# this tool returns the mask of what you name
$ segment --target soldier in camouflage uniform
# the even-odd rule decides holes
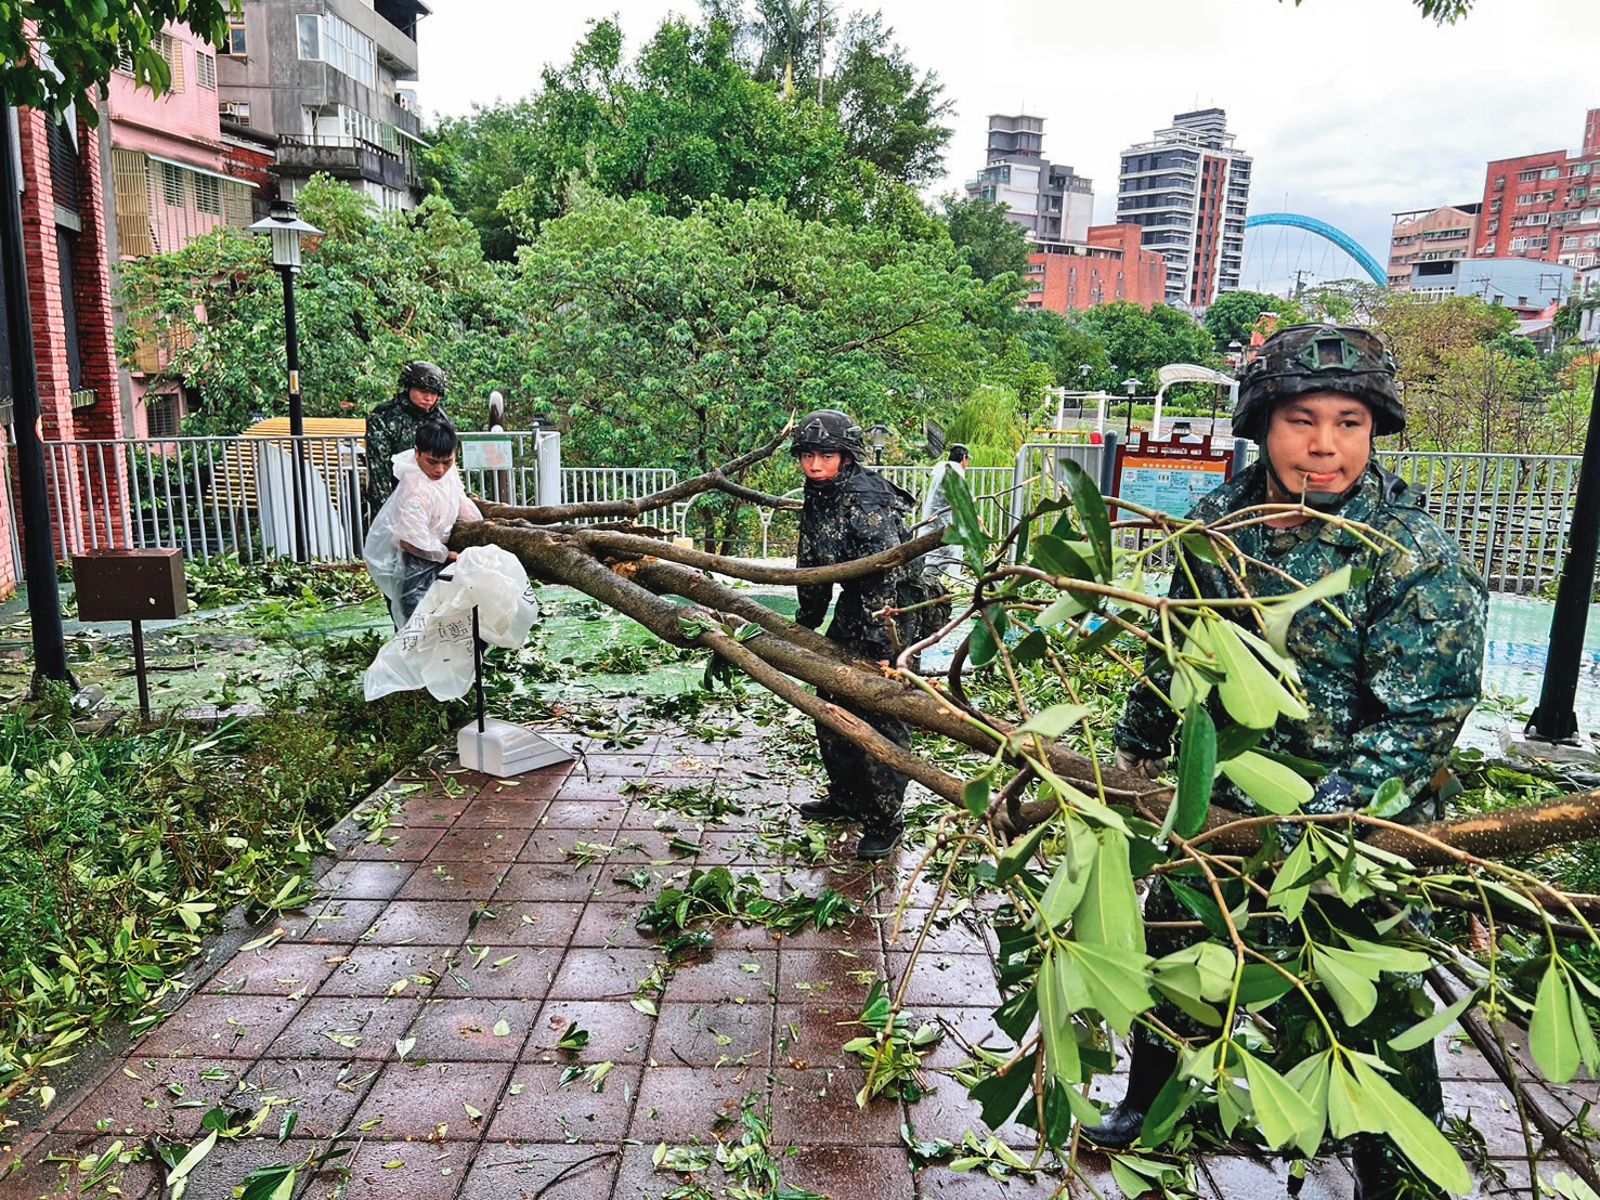
[[[367,419],[365,438],[367,476],[365,494],[370,522],[396,487],[396,481],[391,464],[394,455],[415,446],[417,425],[436,415],[448,418],[443,402],[447,388],[447,376],[441,368],[430,362],[412,361],[402,368],[395,397],[375,410]]]
[[[1207,522],[1255,504],[1299,501],[1373,528],[1383,548],[1375,550],[1346,531],[1306,515],[1247,527],[1231,534],[1242,553],[1309,585],[1348,564],[1359,581],[1333,602],[1351,622],[1348,628],[1318,604],[1303,609],[1290,628],[1287,649],[1300,666],[1310,717],[1269,730],[1259,745],[1329,766],[1305,811],[1323,813],[1364,808],[1384,781],[1400,777],[1416,800],[1397,820],[1419,824],[1441,816],[1438,794],[1429,787],[1480,694],[1487,602],[1485,582],[1463,561],[1459,547],[1422,508],[1422,497],[1372,461],[1372,437],[1402,430],[1405,416],[1395,385],[1393,360],[1373,333],[1357,328],[1298,325],[1270,337],[1243,375],[1233,430],[1263,446],[1260,460],[1199,502],[1190,519]],[[1145,1110],[1176,1064],[1174,1053],[1148,1035],[1136,1038],[1127,1099],[1089,1134],[1106,1146],[1126,1145],[1137,1136]],[[1177,716],[1142,685],[1132,694],[1116,733],[1119,765],[1154,776],[1169,753]],[[1386,974],[1377,1010],[1352,1036],[1379,1045],[1434,1009],[1418,982]],[[1432,1045],[1404,1055],[1382,1050],[1401,1070],[1395,1081],[1424,1111],[1438,1117],[1443,1109]],[[1394,1195],[1397,1175],[1385,1140],[1366,1137],[1354,1145],[1358,1200]],[[1187,562],[1201,595],[1224,599],[1239,594],[1222,568],[1188,555]],[[1146,900],[1147,921],[1192,920],[1165,885],[1155,883]],[[1287,580],[1251,563],[1242,576],[1252,595],[1267,596],[1294,590]],[[1157,956],[1183,948],[1183,932],[1159,928],[1149,933],[1149,952]],[[1216,802],[1249,813],[1253,805],[1232,786],[1221,785]],[[1285,1044],[1307,1022],[1284,1010],[1278,1017]],[[1193,595],[1182,570],[1175,572],[1170,595]],[[1151,676],[1164,691],[1171,673],[1152,664]],[[1163,1010],[1176,1027],[1198,1034],[1201,1028]]]
[[[797,561],[800,567],[814,567],[855,560],[898,546],[907,537],[904,516],[915,505],[912,497],[860,463],[866,449],[862,430],[848,415],[835,410],[820,410],[805,417],[794,431],[792,449],[806,476]],[[867,861],[887,857],[903,832],[902,802],[908,779],[818,721],[816,730],[828,782],[826,797],[800,806],[800,815],[807,820],[858,822],[864,831],[856,854]],[[871,614],[896,603],[901,577],[910,566],[844,582],[825,636],[849,652],[869,661],[887,661],[896,654],[887,627]],[[799,586],[798,623],[813,630],[822,623],[833,595],[833,584]],[[911,747],[910,732],[903,722],[851,709],[841,698],[824,695],[903,747]]]

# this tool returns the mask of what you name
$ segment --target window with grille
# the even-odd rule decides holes
[[[200,88],[215,91],[217,86],[216,79],[216,61],[213,55],[203,52],[197,52],[196,58],[197,66],[197,83]]]
[[[171,73],[170,91],[175,94],[185,92],[183,43],[168,34],[160,34],[157,44],[157,49],[168,65]]]
[[[180,425],[179,401],[176,394],[168,393],[154,396],[147,396],[145,402],[147,413],[148,437],[178,437]]]
[[[196,196],[196,206],[199,212],[212,215],[221,215],[221,207],[219,182],[214,176],[196,175],[194,181]]]
[[[162,173],[163,199],[167,205],[173,207],[183,207],[185,203],[185,172],[171,164],[161,163]]]

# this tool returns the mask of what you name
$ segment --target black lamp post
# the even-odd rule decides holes
[[[883,451],[889,439],[891,430],[881,422],[873,425],[869,432],[869,437],[874,450],[874,466],[881,466]]]
[[[1127,418],[1125,430],[1125,442],[1131,442],[1131,428],[1135,395],[1141,382],[1138,378],[1130,377],[1121,382],[1127,392],[1128,403]]]
[[[320,236],[321,230],[299,219],[296,204],[286,200],[276,200],[271,205],[268,217],[249,226],[250,232],[270,235],[273,266],[280,272],[283,284],[290,426],[293,454],[292,500],[294,512],[294,558],[304,563],[308,557],[304,487],[304,419],[300,384],[294,278],[300,267],[302,236]]]

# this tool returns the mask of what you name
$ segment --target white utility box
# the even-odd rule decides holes
[[[458,732],[458,754],[461,767],[500,778],[510,778],[529,771],[573,760],[574,756],[551,741],[517,724],[494,718],[485,718],[481,731],[476,720]]]

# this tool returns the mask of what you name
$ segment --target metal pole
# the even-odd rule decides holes
[[[136,619],[131,622],[137,688],[141,719],[148,723],[151,718],[145,649],[141,620]]]
[[[472,611],[472,628],[474,655],[474,668],[477,726],[480,734],[485,733],[485,705],[483,675],[483,643],[480,637],[479,608],[475,604]]]
[[[1600,545],[1600,377],[1597,376],[1567,545],[1567,557],[1558,588],[1551,626],[1547,663],[1539,702],[1525,730],[1529,736],[1552,742],[1571,741],[1578,730],[1574,706],[1587,620],[1594,585],[1597,550]]]
[[[24,562],[34,661],[34,683],[47,679],[77,685],[68,668],[54,553],[54,535],[50,518],[43,446],[40,439],[40,407],[24,250],[19,178],[17,174],[11,108],[0,107],[0,256],[4,261],[8,342],[13,376],[14,429],[18,462],[18,488],[24,552]]]
[[[304,489],[304,419],[300,386],[296,308],[293,279],[295,267],[282,265],[279,269],[283,279],[290,428],[293,458],[292,500],[294,512],[295,545],[294,557],[297,562],[309,561],[309,551],[306,533],[306,519]]]

